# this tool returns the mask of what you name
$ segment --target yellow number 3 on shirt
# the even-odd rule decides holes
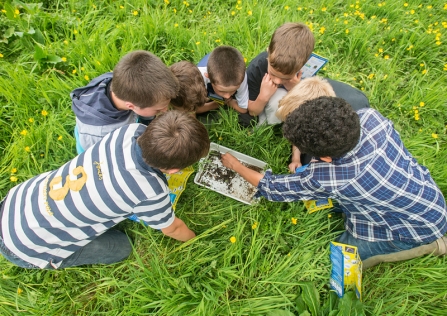
[[[87,174],[82,166],[78,166],[72,171],[73,175],[77,176],[81,173],[81,177],[75,180],[70,180],[70,175],[66,175],[66,181],[62,188],[54,189],[54,187],[62,182],[62,177],[60,176],[53,178],[49,185],[50,191],[49,189],[48,195],[54,200],[59,201],[64,199],[70,190],[75,191],[80,191],[85,184],[87,180]]]

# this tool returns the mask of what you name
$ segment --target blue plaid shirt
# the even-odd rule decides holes
[[[262,196],[272,201],[290,201],[324,199],[330,198],[338,201],[341,208],[346,215],[346,228],[354,237],[372,242],[377,241],[398,240],[414,243],[429,243],[441,237],[447,230],[447,212],[445,199],[426,168],[419,165],[405,147],[391,122],[374,109],[363,109],[357,112],[360,118],[361,134],[359,142],[355,148],[342,157],[333,159],[332,164],[320,161],[310,163],[304,171],[289,175],[273,175],[269,169],[259,184],[257,196]]]

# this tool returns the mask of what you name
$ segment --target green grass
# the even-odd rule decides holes
[[[364,91],[370,100],[371,105],[393,121],[407,147],[420,163],[428,167],[443,193],[447,195],[447,102],[447,4],[438,0],[426,4],[415,1],[316,1],[306,4],[289,1],[128,1],[66,1],[44,0],[27,4],[17,1],[5,1],[0,4],[0,197],[4,198],[11,187],[39,173],[56,168],[75,156],[73,133],[74,121],[69,94],[72,89],[82,86],[96,76],[111,70],[120,58],[131,50],[144,49],[155,53],[168,65],[181,60],[196,62],[218,45],[233,45],[241,51],[248,62],[267,47],[272,32],[285,21],[301,21],[311,26],[317,40],[315,51],[331,60],[320,74],[350,84]],[[182,244],[132,222],[120,223],[119,228],[125,230],[134,241],[135,252],[125,261],[111,266],[93,266],[55,271],[21,270],[0,257],[0,315],[92,315],[96,314],[125,315],[149,314],[163,315],[445,315],[447,294],[447,259],[430,256],[399,263],[384,264],[367,271],[363,278],[363,302],[357,301],[351,291],[340,301],[329,289],[329,243],[343,230],[342,219],[325,211],[308,214],[301,203],[274,203],[262,200],[257,206],[248,206],[193,184],[192,176],[175,212],[199,235],[195,240]],[[286,173],[290,148],[277,129],[268,126],[253,131],[239,129],[235,112],[220,111],[221,119],[208,128],[212,141],[268,162],[275,173]],[[292,224],[291,217],[298,219],[297,225]]]

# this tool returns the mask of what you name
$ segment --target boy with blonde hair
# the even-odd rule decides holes
[[[248,103],[248,88],[245,62],[243,56],[236,48],[229,46],[219,46],[210,53],[205,56],[198,64],[198,68],[202,74],[208,94],[211,101],[206,103],[205,106],[198,109],[197,113],[203,113],[212,110],[216,110],[222,105],[227,105],[240,113],[247,113]]]
[[[299,82],[301,78],[301,69],[309,58],[314,48],[315,40],[311,31],[305,24],[299,23],[285,23],[275,30],[273,34],[267,51],[261,53],[251,61],[247,69],[247,74],[249,91],[248,114],[239,116],[239,121],[241,125],[246,126],[250,125],[255,116],[259,116],[259,123],[276,124],[280,122],[275,115],[278,105],[279,100]]]
[[[354,111],[369,107],[369,103],[367,98],[360,90],[356,89],[345,83],[316,76],[301,80],[289,93],[280,100],[278,110],[276,111],[276,115],[280,121],[284,121],[288,115],[305,102],[322,96],[340,97],[347,101],[351,106]],[[289,166],[290,173],[294,173],[296,169],[309,163],[312,157],[307,154],[301,154],[298,148],[292,145],[292,153],[291,162]]]
[[[179,89],[178,81],[164,63],[155,55],[147,51],[139,50],[128,53],[122,57],[112,72],[104,74],[92,80],[87,86],[75,89],[71,92],[72,108],[76,116],[76,124],[75,131],[77,152],[81,153],[100,140],[108,133],[120,127],[141,120],[151,120],[156,114],[167,111],[171,99],[176,97]]]
[[[170,66],[169,68],[179,82],[179,91],[176,97],[171,99],[171,104],[174,109],[189,112],[195,114],[200,108],[204,106],[207,100],[207,93],[201,73],[196,65],[188,61],[180,61]]]

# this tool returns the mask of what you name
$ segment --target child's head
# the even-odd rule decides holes
[[[335,93],[331,85],[327,81],[320,77],[310,77],[302,80],[293,88],[280,100],[276,116],[282,121],[286,120],[287,115],[297,108],[306,101],[317,98],[321,96],[329,96],[336,97]]]
[[[180,89],[176,97],[171,99],[171,104],[175,109],[190,112],[195,112],[197,108],[203,106],[207,100],[207,94],[202,75],[196,65],[188,61],[180,61],[170,66],[169,68],[174,75],[178,80]]]
[[[309,154],[318,157],[329,157],[336,158],[344,155],[355,147],[358,142],[360,135],[360,123],[359,116],[345,100],[340,98],[323,96],[315,99],[309,100],[305,102],[287,116],[283,126],[284,137],[287,139],[303,153]]]
[[[176,97],[179,88],[177,80],[165,64],[155,55],[147,51],[139,50],[128,53],[122,57],[114,69],[111,90],[119,99],[125,102],[127,107],[142,116],[152,116],[158,113],[166,110],[171,99]]]
[[[246,67],[244,59],[241,53],[236,48],[229,46],[219,46],[210,53],[207,65],[207,74],[205,74],[210,80],[215,93],[225,98],[229,98],[235,93],[242,83],[245,77],[245,73]]]
[[[309,58],[314,48],[315,40],[311,31],[305,24],[299,23],[286,23],[276,29],[272,36],[268,50],[268,72],[271,77],[285,81],[291,80],[300,70],[305,64]],[[283,82],[274,82],[278,84]]]
[[[138,139],[138,143],[142,150],[142,155],[145,162],[152,167],[160,169],[168,173],[173,170],[180,170],[193,164],[208,153],[210,145],[208,133],[204,125],[195,118],[186,112],[173,110],[162,114],[156,117],[148,126],[145,132]]]

